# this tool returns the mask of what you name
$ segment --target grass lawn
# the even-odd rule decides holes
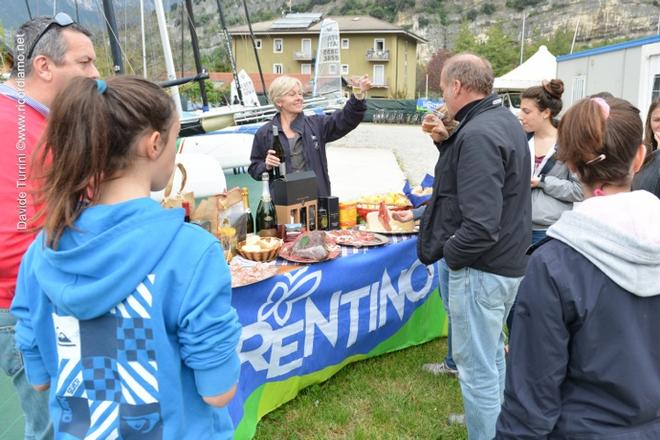
[[[266,416],[259,422],[255,440],[285,439],[439,439],[447,440],[468,439],[465,427],[447,424],[449,413],[463,413],[463,407],[459,384],[456,378],[444,376],[434,376],[421,370],[423,363],[439,362],[446,352],[447,338],[440,338],[425,344],[349,365],[326,382],[306,388],[294,399]]]

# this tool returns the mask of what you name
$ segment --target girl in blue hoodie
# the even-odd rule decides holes
[[[164,187],[173,171],[179,122],[171,98],[155,84],[140,78],[123,76],[104,80],[78,79],[60,94],[51,110],[45,141],[36,160],[43,184],[41,195],[44,204],[43,229],[23,257],[12,312],[18,320],[16,331],[17,347],[23,352],[28,380],[38,389],[50,389],[50,411],[57,439],[103,438],[146,439],[184,439],[231,438],[233,429],[226,406],[235,393],[240,365],[236,350],[240,329],[235,310],[231,306],[230,276],[221,247],[213,236],[183,221],[183,210],[164,210],[148,196]]]

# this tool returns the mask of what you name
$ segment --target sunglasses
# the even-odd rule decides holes
[[[63,28],[71,25],[75,23],[73,19],[67,14],[63,12],[59,12],[51,19],[47,25],[38,35],[31,46],[27,54],[26,59],[30,59],[33,53],[36,46],[40,40],[53,25],[57,25]]]

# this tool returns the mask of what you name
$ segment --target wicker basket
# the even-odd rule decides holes
[[[237,251],[241,256],[245,258],[253,261],[264,262],[272,261],[277,257],[283,242],[281,239],[273,237],[266,238],[262,238],[262,240],[268,240],[271,242],[277,241],[277,245],[270,249],[257,252],[244,251],[243,246],[245,245],[245,241],[240,242],[237,246]]]

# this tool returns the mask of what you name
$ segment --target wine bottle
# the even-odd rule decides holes
[[[307,217],[307,208],[304,206],[303,205],[300,209],[300,222],[305,230],[308,230]]]
[[[241,193],[243,201],[243,205],[245,213],[246,223],[246,234],[250,234],[254,233],[254,218],[251,212],[249,204],[248,192],[248,188],[244,187],[241,189]]]
[[[286,167],[284,150],[280,140],[278,131],[278,127],[273,124],[272,127],[273,140],[272,144],[271,149],[275,151],[275,156],[279,159],[280,163],[278,167],[274,168],[273,171],[274,179],[283,178],[286,176]]]
[[[263,236],[277,236],[277,224],[275,208],[274,204],[271,198],[269,187],[269,176],[267,172],[262,173],[262,196],[257,208],[256,219],[256,230],[258,235]]]
[[[308,215],[309,231],[315,231],[317,227],[316,211],[315,206],[316,205],[310,205],[308,209]]]

